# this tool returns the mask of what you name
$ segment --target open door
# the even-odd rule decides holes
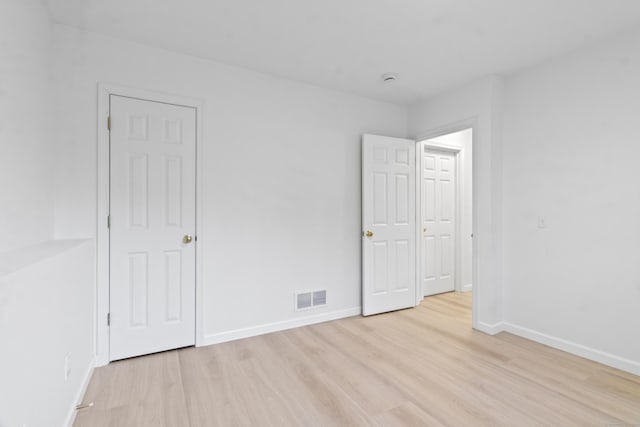
[[[192,235],[196,230],[196,112],[195,108],[114,95],[110,95],[110,274],[110,328],[110,361],[195,345],[196,265],[196,242]]]
[[[364,135],[362,153],[362,200],[363,294],[363,316],[416,306],[416,281],[415,186],[415,141],[374,135]]]

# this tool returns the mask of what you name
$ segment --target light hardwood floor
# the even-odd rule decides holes
[[[96,370],[85,397],[85,403],[94,402],[94,407],[78,412],[75,427],[128,426],[180,427],[219,426],[619,426],[640,426],[640,378],[506,333],[491,337],[471,329],[471,294],[450,293],[428,298],[417,308],[365,318],[355,317],[202,348],[189,348],[116,362]]]

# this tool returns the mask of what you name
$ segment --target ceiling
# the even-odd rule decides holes
[[[640,1],[633,0],[46,0],[57,22],[111,36],[244,67],[258,71],[398,104],[408,104],[489,74],[508,74],[615,33],[640,24]],[[385,72],[398,73],[398,81],[384,85],[379,77]]]

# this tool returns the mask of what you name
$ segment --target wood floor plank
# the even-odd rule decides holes
[[[116,362],[96,370],[85,396],[85,403],[93,402],[94,406],[79,412],[74,425],[78,427],[178,426],[183,427],[230,426],[557,426],[640,425],[640,378],[636,376],[506,333],[490,336],[471,329],[471,293],[448,293],[427,298],[417,308],[363,318],[359,316],[207,347],[182,349]]]
[[[297,342],[305,357],[321,370],[323,375],[329,378],[367,414],[371,414],[392,409],[408,401],[410,397],[398,387],[389,379],[376,375],[372,375],[370,367],[353,358],[346,355],[329,345],[319,337],[313,328],[299,328],[292,331],[289,335],[297,338]]]
[[[170,351],[113,363],[96,371],[85,396],[85,401],[92,401],[95,406],[78,412],[75,425],[105,426],[124,425],[169,427],[183,424],[188,415],[185,400],[177,351]]]
[[[414,426],[430,426],[434,427],[445,426],[432,416],[424,411],[419,407],[411,402],[408,402],[383,412],[373,417],[373,421],[380,427],[391,427]]]

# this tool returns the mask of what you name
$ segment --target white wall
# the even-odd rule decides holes
[[[501,237],[502,233],[501,130],[501,122],[503,87],[502,79],[496,77],[490,77],[461,88],[427,100],[411,107],[409,111],[409,136],[420,139],[465,128],[473,123],[473,206],[475,213],[473,248],[476,255],[476,261],[473,265],[474,307],[473,306],[474,324],[478,329],[491,333],[497,332],[502,318],[502,256]]]
[[[96,234],[96,86],[99,81],[203,99],[204,165],[204,226],[198,237],[198,247],[204,254],[204,284],[205,330],[208,342],[225,339],[230,331],[289,320],[307,315],[353,309],[360,307],[360,160],[361,134],[365,132],[404,137],[406,133],[407,120],[405,108],[276,78],[246,70],[68,28],[57,25],[55,32],[57,66],[56,78],[60,88],[56,104],[65,140],[59,145],[57,162],[62,166],[56,180],[56,230],[61,238]],[[312,312],[293,312],[294,290],[323,287],[328,290],[328,307]]]
[[[0,206],[0,252],[8,251],[51,238],[53,234],[53,188],[51,179],[53,167],[52,159],[53,149],[50,121],[50,83],[49,79],[51,26],[47,11],[39,0],[1,0],[0,5]]]
[[[94,245],[89,242],[54,241],[54,190],[56,132],[53,122],[51,64],[52,25],[46,8],[40,0],[1,0],[0,5],[0,427],[46,427],[63,425],[72,414],[87,373],[93,366],[94,330]],[[71,373],[68,380],[64,381],[64,356],[71,353]]]
[[[511,77],[507,81],[504,139],[504,234],[505,318],[515,332],[562,347],[640,373],[640,262],[640,194],[638,161],[640,154],[640,31],[635,31]],[[548,228],[537,228],[537,216],[546,216]]]
[[[473,199],[472,188],[472,138],[473,130],[470,128],[464,130],[446,134],[444,135],[426,140],[429,144],[440,145],[459,148],[460,152],[458,156],[459,163],[457,167],[459,171],[458,176],[460,179],[458,186],[460,192],[459,197],[461,204],[459,210],[460,216],[455,220],[459,221],[460,233],[459,239],[460,243],[459,256],[456,262],[460,262],[460,278],[456,278],[457,285],[455,290],[462,291],[472,291],[472,257],[473,253],[472,248],[473,240],[471,236],[473,231],[472,216],[473,210],[472,205]]]
[[[94,243],[89,240],[49,241],[13,253],[10,263],[6,258],[1,259],[0,272],[0,427],[47,427],[68,425],[93,365],[94,353],[94,321],[93,316]],[[65,357],[70,354],[70,375],[65,381]]]

